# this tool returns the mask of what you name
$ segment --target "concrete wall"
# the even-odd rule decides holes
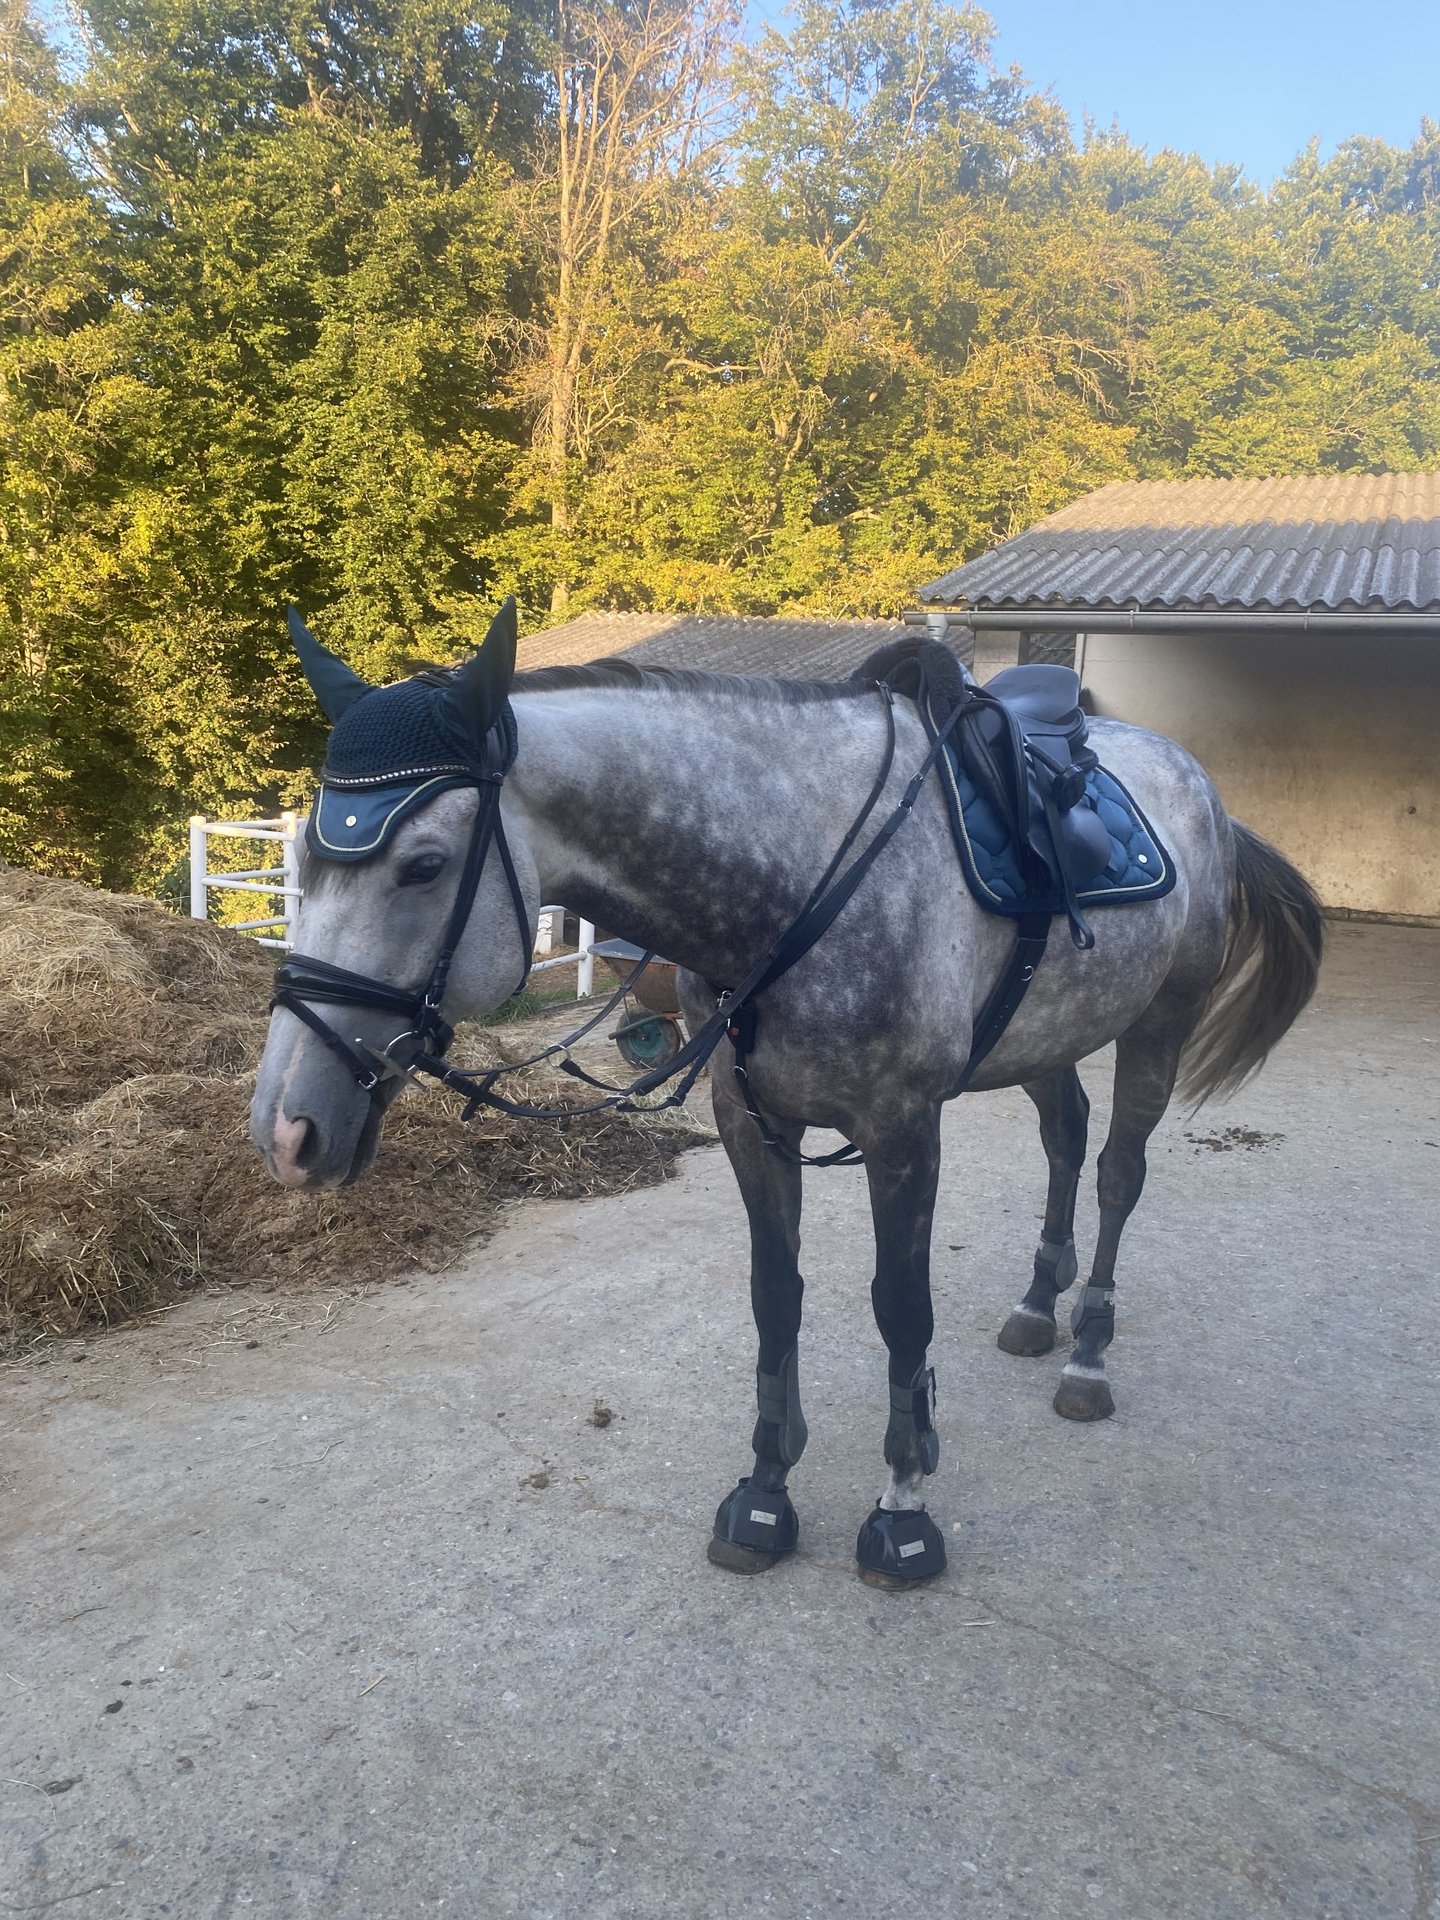
[[[1325,905],[1374,913],[1440,918],[1440,636],[1348,640],[1333,636],[1082,636],[1077,662],[1097,712],[1151,728],[1179,740],[1208,769],[1230,811],[1277,845],[1306,874]]]

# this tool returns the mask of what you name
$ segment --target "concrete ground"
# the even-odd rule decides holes
[[[884,1362],[869,1314],[863,1178],[847,1170],[810,1179],[804,1376],[812,1444],[793,1482],[804,1537],[798,1557],[760,1580],[720,1573],[702,1557],[714,1504],[746,1462],[754,1394],[741,1217],[719,1149],[693,1152],[668,1186],[614,1201],[522,1207],[462,1273],[353,1299],[234,1295],[5,1375],[0,1559],[0,1911],[108,1919],[455,1915],[597,1920],[725,1915],[1113,1916],[1118,1920],[1435,1920],[1440,1913],[1440,1464],[1434,1286],[1440,1206],[1440,936],[1426,930],[1336,926],[1322,996],[1260,1082],[1225,1109],[1165,1122],[1123,1258],[1113,1422],[1075,1428],[1049,1411],[1061,1357],[1008,1359],[993,1338],[1027,1273],[1044,1182],[1030,1109],[1018,1093],[975,1097],[950,1111],[936,1257],[942,1464],[929,1502],[950,1541],[951,1572],[925,1594],[879,1595],[853,1576],[853,1534],[883,1481]]]

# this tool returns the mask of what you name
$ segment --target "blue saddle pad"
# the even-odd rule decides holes
[[[972,782],[950,747],[941,758],[943,781],[953,831],[967,883],[978,903],[988,911],[1007,916],[1065,912],[1064,892],[1056,882],[1048,893],[1027,888],[1016,846],[991,801]],[[1111,837],[1111,857],[1103,871],[1076,896],[1082,908],[1135,904],[1161,897],[1174,888],[1176,876],[1172,861],[1139,805],[1114,774],[1098,765],[1087,777],[1084,795],[1076,805],[1093,809]]]

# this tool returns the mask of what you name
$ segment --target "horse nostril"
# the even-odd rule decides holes
[[[304,1184],[318,1156],[320,1135],[314,1125],[306,1116],[290,1117],[279,1111],[274,1120],[272,1157],[276,1174],[286,1184]]]

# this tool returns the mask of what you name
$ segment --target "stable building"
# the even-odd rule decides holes
[[[1094,712],[1152,728],[1185,744],[1214,778],[1229,811],[1269,838],[1306,873],[1328,909],[1355,915],[1440,923],[1440,473],[1127,483],[1108,486],[923,588],[907,622],[945,638],[973,659],[978,677],[1019,661],[1073,656]]]

